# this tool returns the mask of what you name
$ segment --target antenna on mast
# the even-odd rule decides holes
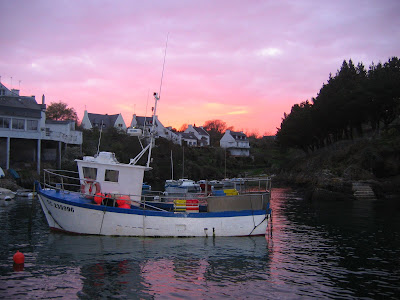
[[[155,129],[156,115],[157,103],[160,99],[164,72],[165,66],[166,56],[168,41],[169,34],[168,32],[167,36],[165,48],[163,65],[161,77],[160,87],[158,95],[155,91],[154,95],[155,103],[153,111],[152,125],[150,135],[150,144],[148,158],[147,162],[147,166],[148,168],[150,164],[152,148],[154,140]]]
[[[97,155],[99,155],[100,144],[101,142],[101,138],[103,126],[103,119],[101,122],[101,126],[99,136],[99,138],[97,150]]]
[[[158,95],[159,99],[161,97],[161,93],[163,78],[165,66],[166,56],[168,43],[169,33],[167,35],[166,41],[164,54],[164,58],[162,72],[161,78],[160,87]]]
[[[165,65],[166,56],[166,52],[168,40],[168,36],[167,34],[167,39],[164,57],[163,67],[162,71],[160,87],[159,93],[155,92],[154,91],[153,97],[154,95],[155,104],[153,108],[152,109],[153,114],[152,117],[152,126],[150,132],[150,141],[148,145],[144,148],[142,150],[135,158],[131,160],[129,164],[131,165],[135,165],[140,159],[148,149],[149,150],[146,167],[149,168],[149,166],[151,161],[151,157],[152,149],[154,141],[155,129],[156,115],[157,103],[160,99],[161,90],[162,84]],[[146,109],[147,111],[147,107],[146,105]]]

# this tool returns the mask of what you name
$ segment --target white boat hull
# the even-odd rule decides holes
[[[67,232],[82,234],[117,236],[177,237],[238,236],[261,235],[266,234],[269,216],[265,210],[259,211],[253,211],[213,213],[197,213],[163,212],[139,209],[127,209],[95,205],[90,203],[77,203],[67,200],[72,194],[42,190],[38,193],[40,202],[50,228]]]

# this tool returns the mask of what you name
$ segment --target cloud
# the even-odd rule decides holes
[[[245,109],[241,109],[243,110],[239,110],[228,112],[227,115],[241,115],[250,113]]]
[[[282,54],[282,50],[278,48],[264,48],[256,51],[256,55],[266,57],[273,57],[278,56]]]

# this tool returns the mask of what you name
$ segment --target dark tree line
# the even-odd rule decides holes
[[[290,114],[284,114],[281,125],[277,132],[277,141],[283,147],[299,148],[307,152],[320,148],[342,139],[352,139],[355,133],[359,136],[363,136],[363,130],[367,127],[373,130],[378,130],[382,125],[386,128],[399,114],[400,106],[400,60],[396,57],[392,57],[386,63],[372,64],[367,72],[362,63],[358,63],[356,67],[351,60],[345,61],[334,77],[330,74],[328,82],[323,85],[316,97],[301,103],[293,105]]]

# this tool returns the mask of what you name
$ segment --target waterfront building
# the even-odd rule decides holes
[[[25,164],[36,163],[37,172],[40,173],[40,166],[43,159],[56,160],[59,168],[61,165],[61,158],[62,146],[73,145],[82,146],[82,132],[75,130],[75,121],[53,121],[47,120],[45,115],[46,107],[44,94],[42,97],[42,103],[38,104],[34,96],[19,96],[19,90],[13,89],[9,90],[6,86],[0,83],[0,166],[6,170],[19,163]]]

